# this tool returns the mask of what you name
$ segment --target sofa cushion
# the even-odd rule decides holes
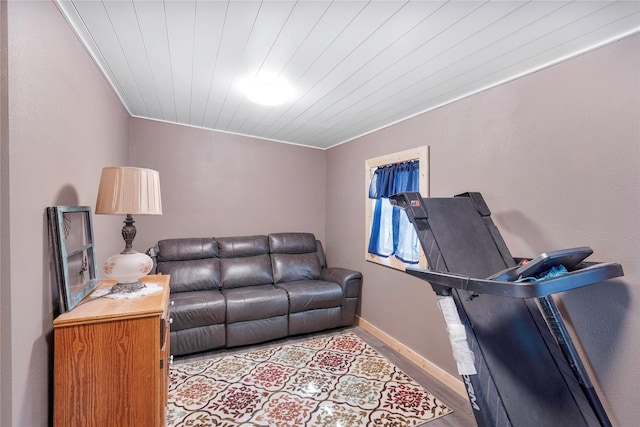
[[[219,257],[224,258],[232,258],[254,256],[261,255],[269,253],[269,245],[267,236],[259,235],[252,236],[223,237],[217,239]]]
[[[206,351],[225,346],[226,342],[226,329],[225,324],[215,324],[176,331],[171,331],[170,346],[171,355],[177,356]]]
[[[219,288],[220,284],[220,272],[219,261],[216,257],[215,258],[201,259],[185,261],[166,261],[157,263],[157,273],[166,274],[171,275],[170,280],[170,293],[205,290],[214,290]]]
[[[314,251],[313,253],[291,254],[271,254],[271,260],[273,275],[273,279],[274,283],[304,280],[315,280],[320,278],[321,272],[320,262],[317,255]]]
[[[269,246],[271,254],[278,253],[287,253],[291,254],[296,253],[301,253],[316,252],[317,249],[315,236],[311,233],[274,233],[269,235]]]
[[[243,287],[221,290],[227,301],[226,323],[230,323],[267,318],[288,314],[288,299],[287,294],[283,289],[278,289],[272,285],[263,285],[259,286]]]
[[[158,242],[157,262],[168,261],[178,261],[211,258],[217,257],[218,248],[215,238],[182,238],[178,239],[166,239]]]
[[[276,339],[285,337],[288,333],[288,329],[289,324],[287,315],[272,317],[248,321],[232,323],[227,324],[226,329],[226,346],[230,347],[253,344]]]
[[[228,289],[232,288],[270,284],[273,283],[271,260],[267,254],[257,256],[234,258],[226,258],[220,259],[220,281],[222,288]]]
[[[341,286],[336,283],[319,280],[304,280],[276,284],[275,286],[286,291],[289,298],[289,311],[292,313],[323,308],[329,308],[338,307],[342,305],[343,294]]]
[[[341,307],[332,307],[334,308],[317,309],[304,312],[291,313],[289,316],[289,334],[292,335],[307,333],[318,331],[326,329],[330,329],[342,326],[342,311]]]
[[[225,299],[221,292],[217,290],[211,291],[181,292],[171,296],[172,304],[170,308],[170,315],[173,320],[171,326],[171,330],[175,331],[203,326],[217,324],[224,324],[226,315]]]

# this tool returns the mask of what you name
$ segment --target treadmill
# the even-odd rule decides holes
[[[390,197],[391,202],[404,210],[415,229],[428,262],[429,269],[406,267],[406,273],[429,282],[437,297],[445,320],[458,370],[464,382],[477,425],[481,427],[550,427],[607,426],[611,425],[551,295],[568,291],[624,275],[622,268],[618,263],[597,263],[584,261],[593,251],[587,247],[572,248],[544,253],[531,260],[514,259],[491,218],[491,213],[480,193],[466,193],[450,198],[422,198],[418,192],[403,192]]]

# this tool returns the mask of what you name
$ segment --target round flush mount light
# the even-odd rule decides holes
[[[292,97],[293,93],[292,89],[287,84],[282,81],[262,79],[248,80],[243,85],[243,90],[248,98],[252,101],[261,105],[274,106],[280,105],[284,103]]]

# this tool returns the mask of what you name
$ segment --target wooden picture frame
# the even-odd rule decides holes
[[[90,206],[55,206],[47,208],[51,254],[58,287],[60,312],[63,313],[71,310],[98,285],[93,228],[91,210]]]

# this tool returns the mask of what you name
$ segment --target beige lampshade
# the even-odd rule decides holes
[[[138,214],[161,215],[162,210],[159,173],[155,170],[133,167],[105,167],[102,171],[96,204],[96,214]]]

